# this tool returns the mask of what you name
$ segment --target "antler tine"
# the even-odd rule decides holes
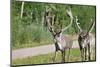
[[[82,28],[79,26],[80,22],[79,24],[78,19],[76,15],[75,17],[75,21],[79,30],[81,31],[79,32],[82,32]]]
[[[67,13],[70,18],[73,18],[72,12],[70,6],[69,9],[68,8]]]
[[[50,6],[53,10],[57,10],[57,9],[54,5],[50,4]]]

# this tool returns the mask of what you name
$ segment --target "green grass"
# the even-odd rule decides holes
[[[12,50],[22,49],[23,48],[27,48],[39,46],[45,45],[52,44],[52,41],[44,40],[40,42],[31,42],[27,44],[17,44],[16,46],[12,47]]]
[[[39,56],[27,57],[28,58],[16,59],[12,61],[12,65],[27,65],[27,64],[47,64],[47,63],[53,63],[52,59],[54,55],[54,53],[46,54],[45,55],[39,55]],[[72,49],[70,55],[69,61],[67,61],[67,54],[68,52],[66,51],[66,62],[77,62],[77,61],[81,61],[80,52],[79,49]],[[57,52],[56,61],[55,63],[60,63],[61,62],[61,53],[60,52]],[[94,56],[93,60],[95,60],[95,56]],[[95,55],[95,54],[94,54]]]

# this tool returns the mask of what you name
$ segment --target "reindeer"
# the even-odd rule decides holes
[[[76,24],[80,32],[79,34],[78,41],[80,49],[81,55],[81,57],[82,61],[89,60],[91,60],[91,53],[92,47],[91,40],[91,36],[90,32],[92,31],[95,24],[95,22],[93,22],[88,31],[86,31],[82,30],[82,29],[79,25],[77,16],[75,17],[76,19]],[[91,21],[92,23],[92,18]]]
[[[65,62],[65,50],[68,49],[69,49],[68,60],[69,58],[70,50],[72,47],[72,43],[73,45],[72,39],[67,36],[66,36],[62,33],[69,28],[72,24],[73,20],[73,17],[70,7],[68,11],[67,9],[67,14],[70,18],[70,24],[66,27],[62,29],[58,30],[60,31],[55,30],[53,25],[55,21],[55,15],[51,15],[49,11],[47,9],[45,17],[47,26],[49,31],[51,32],[54,40],[55,48],[55,53],[53,58],[53,62],[55,62],[56,54],[57,51],[60,51],[62,55],[62,62]]]

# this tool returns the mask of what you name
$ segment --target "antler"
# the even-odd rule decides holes
[[[82,32],[82,28],[79,26],[80,22],[79,24],[78,19],[76,15],[75,17],[75,21],[77,26],[80,31],[81,32]]]
[[[73,21],[73,17],[72,12],[70,6],[68,10],[67,9],[67,14],[70,18],[71,19],[70,24],[66,27],[62,29],[62,32],[66,30],[71,26]]]
[[[48,29],[54,36],[55,34],[53,24],[54,23],[54,19],[55,15],[52,16],[50,13],[50,9],[47,9],[46,7],[46,12],[47,12],[46,16],[45,16]]]
[[[91,25],[88,31],[86,32],[88,33],[92,31],[94,27],[95,23],[95,20]],[[91,21],[92,23],[92,18]]]

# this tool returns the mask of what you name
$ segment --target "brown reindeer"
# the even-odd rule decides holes
[[[80,48],[82,61],[89,60],[91,60],[91,49],[92,51],[91,42],[91,36],[90,32],[92,31],[95,24],[95,22],[93,22],[89,29],[89,30],[86,31],[82,30],[82,29],[79,25],[78,20],[76,15],[76,22],[77,26],[80,31],[78,39],[79,46]],[[92,20],[91,21],[92,23]]]

